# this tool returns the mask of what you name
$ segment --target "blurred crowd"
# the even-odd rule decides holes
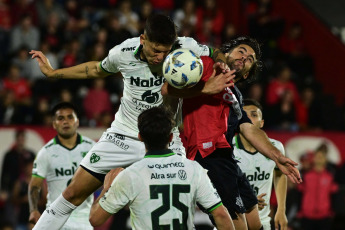
[[[128,38],[140,35],[148,15],[154,12],[160,12],[170,15],[176,23],[180,36],[191,36],[201,43],[216,47],[240,35],[251,35],[262,43],[264,64],[263,71],[257,79],[242,89],[246,97],[254,98],[263,104],[267,123],[266,128],[291,131],[304,130],[344,130],[344,111],[342,107],[335,104],[332,95],[323,95],[321,85],[314,77],[313,59],[308,55],[303,34],[303,28],[298,22],[286,23],[284,19],[273,10],[272,0],[250,0],[240,1],[243,12],[243,19],[239,29],[226,18],[226,12],[231,13],[231,8],[225,11],[217,0],[205,0],[201,1],[189,0],[167,0],[163,1],[153,0],[88,0],[84,1],[70,0],[0,0],[0,125],[24,124],[50,126],[50,119],[47,113],[53,104],[59,101],[70,101],[78,105],[82,126],[109,126],[118,107],[122,93],[123,83],[119,75],[101,80],[60,80],[48,79],[43,76],[36,61],[31,59],[29,51],[33,49],[42,51],[48,58],[53,68],[69,67],[89,60],[102,60],[111,48]]]
[[[50,108],[59,101],[68,101],[74,103],[78,108],[81,126],[97,127],[109,127],[118,108],[122,94],[123,83],[120,75],[94,80],[60,80],[48,79],[43,76],[36,61],[31,59],[29,51],[33,49],[42,51],[47,57],[54,68],[70,67],[86,61],[99,61],[106,57],[109,50],[126,39],[141,35],[146,18],[153,12],[160,12],[170,15],[177,25],[180,36],[191,36],[201,43],[215,47],[219,47],[237,36],[250,35],[262,43],[264,64],[262,73],[253,82],[240,86],[244,96],[255,99],[264,105],[265,129],[290,131],[311,130],[344,130],[344,108],[334,103],[333,96],[323,94],[322,86],[314,77],[313,61],[308,52],[303,35],[303,27],[298,23],[288,23],[272,9],[272,0],[241,0],[243,18],[240,29],[226,19],[226,13],[231,14],[231,8],[225,10],[220,4],[219,0],[83,0],[0,0],[0,126],[23,124],[51,127]],[[288,193],[287,213],[292,229],[305,229],[303,219],[334,218],[344,219],[345,213],[339,206],[344,204],[345,183],[343,175],[344,169],[337,169],[327,163],[327,144],[310,153],[306,153],[301,160],[303,164],[303,176],[305,182],[311,181],[311,188],[307,182],[298,187],[291,186]],[[24,148],[24,132],[20,131],[16,135],[16,142],[5,157],[7,163],[3,164],[0,197],[0,212],[2,217],[10,218],[1,220],[2,224],[26,230],[28,213],[27,194],[27,185],[31,172],[33,153]],[[313,197],[312,185],[322,182],[319,172],[330,182],[329,190],[322,191],[326,200],[319,206],[325,210],[322,215],[308,216],[308,197]],[[338,229],[345,229],[341,220]],[[42,195],[42,208],[46,202]]]

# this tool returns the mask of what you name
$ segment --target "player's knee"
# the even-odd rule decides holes
[[[69,202],[76,206],[78,206],[88,197],[85,197],[77,190],[72,187],[68,186],[64,191],[62,194],[65,199]]]

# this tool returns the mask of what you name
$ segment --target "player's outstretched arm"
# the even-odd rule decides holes
[[[113,214],[111,214],[106,211],[99,205],[99,201],[104,195],[109,188],[110,188],[113,181],[116,177],[123,169],[124,168],[115,168],[117,169],[113,169],[109,172],[107,174],[104,181],[103,188],[102,192],[101,193],[97,199],[93,204],[90,211],[90,215],[89,220],[92,226],[96,227],[101,225],[108,220],[108,218]]]
[[[189,98],[199,96],[203,94],[213,95],[221,92],[227,87],[231,87],[235,84],[231,80],[236,76],[234,75],[235,71],[236,70],[230,71],[225,72],[227,73],[219,73],[217,76],[215,71],[214,69],[211,76],[206,82],[202,81],[198,81],[200,82],[194,86],[190,88],[188,88],[178,89],[170,85],[166,82],[163,85],[161,90],[161,94],[164,96],[168,95],[173,97],[184,98]]]
[[[254,147],[256,149],[261,153],[267,157],[273,160],[282,172],[294,183],[301,183],[302,181],[299,171],[296,167],[298,164],[290,159],[286,157],[274,146],[272,144],[269,140],[265,132],[250,123],[242,123],[240,126],[240,131],[244,136]]]
[[[286,205],[287,185],[287,180],[286,175],[285,175],[280,171],[275,169],[274,174],[274,184],[277,201],[278,204],[277,209],[274,220],[275,225],[275,229],[287,230],[288,221],[286,215],[285,210],[286,212]]]
[[[31,180],[28,187],[28,194],[29,208],[30,214],[29,219],[29,223],[36,224],[41,215],[41,214],[38,209],[38,203],[40,199],[40,192],[42,187],[43,179],[41,178],[32,176]]]
[[[95,61],[87,62],[82,64],[67,68],[58,69],[54,70],[46,56],[40,51],[38,51],[32,50],[28,53],[32,55],[32,59],[36,59],[43,74],[48,77],[51,78],[58,78],[77,79],[92,78],[105,77],[109,75],[110,74],[105,72],[100,68],[99,63],[101,62]]]
[[[218,207],[211,212],[212,215],[216,224],[217,229],[220,230],[234,230],[235,228],[232,221],[230,216],[226,208],[222,205]]]

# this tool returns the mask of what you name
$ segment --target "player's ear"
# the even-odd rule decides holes
[[[261,120],[260,128],[263,128],[264,124],[264,120]]]
[[[169,136],[169,144],[172,140],[173,138],[173,134],[172,132]]]
[[[143,45],[143,44],[146,39],[146,38],[145,34],[141,34],[140,37],[140,44]]]
[[[141,137],[140,133],[138,133],[138,137],[141,142],[144,142],[142,136]]]

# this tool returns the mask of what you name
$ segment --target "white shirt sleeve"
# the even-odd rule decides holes
[[[100,65],[102,69],[106,72],[111,73],[115,73],[119,72],[119,68],[118,70],[119,64],[119,58],[121,57],[120,52],[121,48],[120,45],[117,45],[109,51],[108,56],[104,59],[102,61]]]
[[[47,153],[44,147],[38,152],[33,165],[32,174],[33,175],[44,178],[46,178],[47,174],[48,174],[49,166],[48,151]]]
[[[213,186],[207,174],[207,170],[203,169],[200,165],[199,167],[202,168],[198,171],[200,171],[200,179],[196,193],[196,198],[198,203],[209,212],[213,211],[213,210],[221,204],[221,200],[216,190]]]
[[[186,48],[191,50],[197,54],[199,56],[211,56],[211,50],[208,46],[204,45],[201,44],[197,42],[197,41],[190,37],[180,37],[178,38],[180,45],[181,43],[181,48]]]
[[[101,199],[99,201],[100,206],[107,212],[112,214],[116,213],[120,210],[131,201],[133,192],[131,180],[126,170],[124,170],[115,178],[111,186]]]

